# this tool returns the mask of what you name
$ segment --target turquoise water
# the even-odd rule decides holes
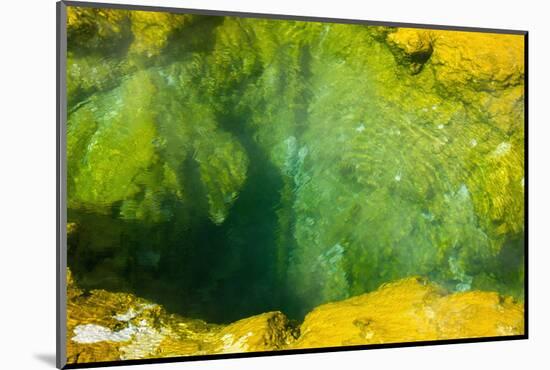
[[[279,310],[298,320],[316,305],[374,290],[381,284],[411,275],[423,275],[452,291],[492,290],[523,299],[524,194],[523,83],[498,82],[479,89],[479,83],[450,85],[437,79],[440,67],[429,53],[414,59],[414,69],[400,58],[388,38],[397,28],[183,15],[161,19],[83,10],[69,28],[68,51],[68,221],[72,225],[68,238],[68,264],[81,288],[131,292],[163,305],[170,311],[215,322],[229,322],[261,312]],[[468,69],[454,72],[469,75]]]

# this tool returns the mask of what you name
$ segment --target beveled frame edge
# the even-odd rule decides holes
[[[528,339],[529,326],[529,322],[528,318],[529,314],[529,301],[528,297],[529,291],[528,286],[529,288],[529,242],[529,225],[528,221],[529,217],[529,178],[528,174],[529,170],[529,147],[528,143],[529,121],[528,117],[529,109],[529,80],[528,76],[529,62],[529,32],[525,31],[524,36],[524,231],[525,235],[524,240],[524,320],[524,333],[525,339]]]
[[[57,51],[56,72],[57,76],[56,93],[56,114],[57,128],[56,155],[56,174],[57,182],[56,191],[57,205],[56,214],[57,240],[56,257],[56,325],[56,368],[63,369],[88,368],[148,364],[256,357],[350,351],[387,348],[419,347],[423,346],[520,340],[529,339],[529,311],[528,286],[529,274],[528,241],[529,237],[528,218],[528,154],[528,106],[529,102],[528,65],[528,30],[519,30],[439,25],[331,18],[305,16],[196,9],[138,5],[88,2],[61,0],[56,3]],[[422,341],[416,342],[402,342],[379,344],[298,349],[262,352],[250,352],[159,358],[67,364],[66,351],[66,300],[67,236],[66,232],[67,210],[66,185],[66,141],[67,99],[66,94],[67,6],[105,8],[114,9],[223,16],[233,16],[247,18],[255,18],[348,24],[456,31],[522,35],[524,40],[524,220],[525,239],[524,244],[524,331],[522,335]]]
[[[56,368],[63,368],[66,364],[66,294],[67,282],[66,278],[67,264],[67,245],[66,222],[67,218],[66,189],[66,132],[67,110],[66,87],[66,60],[67,40],[66,23],[67,25],[66,9],[67,5],[62,2],[56,2],[56,105],[56,132],[57,136],[56,143],[56,176],[57,180],[56,189],[56,240],[57,244],[56,255]]]

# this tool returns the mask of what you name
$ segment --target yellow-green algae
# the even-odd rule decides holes
[[[109,290],[122,292],[120,297],[140,296],[170,312],[186,317],[227,324],[241,318],[279,310],[300,321],[316,306],[376,290],[380,285],[420,274],[460,299],[441,298],[446,310],[471,304],[483,310],[502,305],[496,292],[523,301],[524,193],[524,44],[522,36],[499,34],[175,14],[68,7],[68,62],[67,67],[69,115],[67,131],[69,264],[80,286],[110,300]],[[442,313],[437,322],[449,322],[444,330],[427,327],[423,334],[399,334],[399,325],[381,330],[387,334],[368,334],[392,313],[381,310],[382,319],[355,318],[363,337],[332,340],[324,331],[302,329],[300,339],[287,346],[334,345],[521,333],[519,305],[510,303],[516,322],[452,328],[455,318]],[[219,351],[208,345],[181,341],[176,339],[147,356],[177,355]],[[98,344],[99,355],[81,354],[89,361],[125,356],[111,345]],[[92,307],[89,318],[116,332],[116,323]],[[199,324],[205,334],[217,331],[212,324]],[[332,319],[351,308],[342,302]],[[73,308],[77,311],[90,303],[83,298]],[[394,291],[389,299],[401,300],[403,295]],[[135,303],[117,305],[120,312]],[[434,322],[426,312],[422,323]]]
[[[74,283],[69,272],[67,326],[68,362],[76,363],[228,353],[274,351],[288,349],[313,348],[465,338],[518,335],[524,333],[523,305],[494,293],[477,291],[449,294],[439,287],[418,277],[412,277],[382,286],[373,292],[348,299],[319,306],[309,313],[302,324],[291,323],[281,311],[267,312],[226,325],[217,325],[168,313],[162,307],[129,294],[94,290],[85,295]]]

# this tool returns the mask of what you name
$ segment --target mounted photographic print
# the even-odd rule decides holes
[[[244,13],[73,2],[58,4],[58,366],[68,368],[450,343],[527,338],[526,130],[526,68],[527,32]]]

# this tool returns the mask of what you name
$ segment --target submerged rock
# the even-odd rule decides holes
[[[509,298],[504,298],[493,292],[475,291],[448,295],[439,287],[420,278],[412,277],[381,286],[378,290],[342,301],[319,306],[307,315],[300,329],[301,335],[289,348],[308,348],[401,342],[451,339],[523,334],[524,330],[523,304],[518,303]]]
[[[120,47],[121,43],[125,43],[131,41],[132,36],[129,16],[129,12],[120,10],[80,7],[74,7],[70,6],[67,12],[67,34],[69,43],[85,50],[111,50]]]
[[[394,32],[388,34],[387,41],[399,63],[406,65],[408,65],[412,74],[416,74],[420,72],[423,66],[429,59],[433,52],[433,38],[430,31],[414,29],[402,28]]]
[[[254,352],[263,351],[271,351],[284,348],[295,340],[295,333],[286,316],[280,312],[276,311],[262,314],[240,320],[225,327],[219,334],[223,346],[219,349],[221,353]]]
[[[510,335],[523,334],[523,305],[493,292],[474,291],[447,295],[441,288],[418,277],[412,277],[384,285],[375,291],[345,300],[321,305],[308,314],[299,329],[291,324],[284,314],[277,311],[260,314],[226,325],[209,324],[201,320],[188,318],[167,313],[162,307],[128,293],[113,293],[102,290],[95,290],[85,294],[75,286],[69,271],[68,276],[67,345],[68,363],[75,363],[212,354],[269,351],[287,349],[331,347],[383,343]]]
[[[67,132],[68,172],[68,221],[79,225],[69,236],[69,264],[85,289],[129,290],[185,312],[189,309],[212,320],[229,321],[277,307],[293,318],[301,318],[315,307],[376,290],[382,283],[420,274],[452,291],[485,290],[523,298],[524,196],[524,42],[521,35],[512,35],[262,19],[69,8],[68,83],[69,114]],[[202,340],[176,336],[165,336],[167,354],[214,350]],[[246,300],[238,296],[243,289],[250,293]]]
[[[194,16],[188,14],[180,15],[162,12],[138,11],[132,11],[130,15],[132,31],[134,35],[134,39],[130,49],[130,53],[142,53],[149,57],[157,55],[166,44],[171,33],[180,28],[192,22]]]
[[[113,293],[102,290],[94,290],[85,294],[70,283],[69,288],[67,311],[67,359],[69,363],[76,363],[173,356],[180,355],[200,354],[207,347],[213,347],[216,337],[212,336],[222,328],[218,325],[208,324],[201,320],[190,319],[168,314],[162,307],[128,293]]]

